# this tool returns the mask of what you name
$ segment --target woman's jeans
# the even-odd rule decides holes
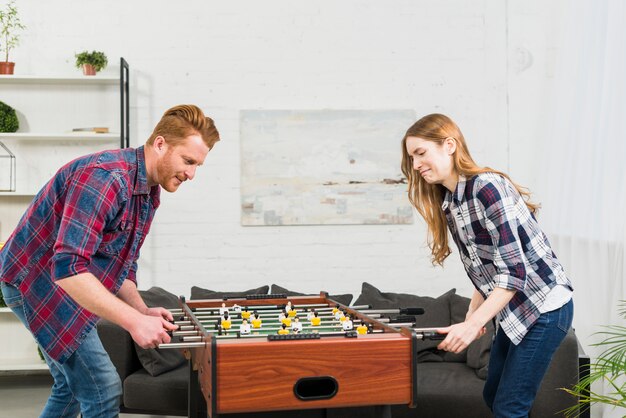
[[[98,336],[95,326],[78,348],[65,363],[61,364],[51,358],[42,350],[54,381],[51,394],[40,417],[55,418],[75,417],[81,412],[83,418],[90,418],[95,417],[104,418],[117,417],[119,413],[119,400],[122,392],[120,379],[113,365]],[[4,300],[25,326],[29,329],[25,318],[21,293],[16,288],[1,282],[0,287]]]
[[[523,339],[518,345],[514,345],[500,327],[497,333],[491,349],[487,381],[484,387],[483,395],[486,402],[493,412],[495,418],[517,418],[528,417],[539,387],[555,352],[566,335],[572,323],[573,315],[573,303],[571,299],[567,304],[556,310],[541,314],[537,321],[530,329]]]

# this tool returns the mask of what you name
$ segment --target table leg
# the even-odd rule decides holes
[[[375,406],[374,409],[374,417],[377,418],[392,418],[391,410],[391,406],[389,405],[382,405],[380,406]]]

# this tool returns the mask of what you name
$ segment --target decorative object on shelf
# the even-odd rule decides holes
[[[16,163],[15,156],[4,143],[0,142],[0,173],[4,173],[0,178],[0,192],[16,192]],[[8,172],[8,176],[3,175]]]
[[[591,372],[571,389],[563,388],[567,392],[579,398],[579,403],[563,411],[565,417],[579,417],[583,411],[598,403],[621,409],[626,409],[626,383],[623,378],[626,370],[626,327],[622,325],[603,326],[604,331],[597,332],[596,335],[601,335],[605,338],[600,342],[591,345],[606,348],[589,366]],[[618,314],[626,320],[626,300],[620,300]],[[599,393],[592,390],[592,385],[604,385],[605,393]]]
[[[19,122],[16,113],[15,109],[1,101],[0,102],[0,132],[9,133],[16,132],[19,128]]]
[[[9,62],[9,51],[19,44],[19,32],[27,28],[20,22],[17,9],[15,5],[15,0],[11,0],[4,8],[0,8],[0,51],[4,51],[4,61],[0,61],[0,74],[4,74],[9,75],[14,73],[15,62]]]
[[[109,133],[109,128],[107,127],[84,127],[82,128],[74,128],[73,127],[72,132],[79,132],[98,133]]]
[[[84,51],[74,55],[76,56],[76,68],[83,68],[83,74],[91,76],[96,75],[96,73],[105,68],[108,63],[106,55],[102,52],[98,51],[87,52],[89,51]]]

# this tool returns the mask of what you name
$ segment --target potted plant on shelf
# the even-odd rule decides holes
[[[108,62],[106,56],[103,52],[97,51],[87,52],[89,51],[85,51],[75,54],[76,59],[76,68],[83,68],[83,74],[92,76],[98,72],[106,67]]]
[[[13,62],[9,62],[9,52],[19,44],[19,31],[26,28],[21,22],[19,18],[17,9],[15,6],[15,1],[11,0],[4,8],[0,8],[0,51],[4,51],[4,61],[0,61],[0,74],[13,74],[15,63]]]

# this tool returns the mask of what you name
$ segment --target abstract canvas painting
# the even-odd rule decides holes
[[[400,169],[401,157],[401,140],[408,127],[415,122],[415,113],[411,110],[243,110],[240,114],[241,162],[241,223],[246,226],[285,225],[370,224],[409,224],[413,222],[413,210],[407,198],[407,183]]]

